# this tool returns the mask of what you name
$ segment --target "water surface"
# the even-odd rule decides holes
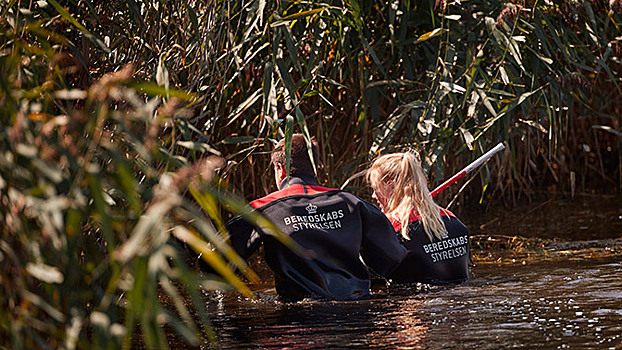
[[[577,259],[569,258],[552,261],[531,262],[525,265],[480,265],[473,268],[473,279],[467,284],[449,288],[419,286],[410,288],[379,285],[374,287],[372,300],[337,302],[304,301],[297,303],[281,303],[275,298],[273,289],[260,290],[261,300],[252,302],[231,293],[210,293],[207,305],[221,348],[286,349],[372,348],[381,349],[451,349],[476,348],[482,349],[519,348],[577,348],[622,349],[622,259],[616,255],[597,259]]]

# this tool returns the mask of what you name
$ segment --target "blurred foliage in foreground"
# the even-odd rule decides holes
[[[0,340],[14,348],[128,348],[136,340],[151,348],[165,348],[164,324],[194,345],[212,339],[198,287],[225,287],[222,281],[198,275],[186,262],[172,235],[184,241],[227,277],[228,282],[250,298],[251,294],[210,248],[217,248],[252,280],[255,276],[232,255],[217,232],[222,224],[222,204],[234,212],[245,212],[244,202],[222,189],[223,182],[250,199],[272,190],[272,177],[264,176],[269,160],[263,154],[274,140],[290,136],[294,129],[317,136],[322,144],[320,178],[330,186],[340,186],[349,176],[365,168],[371,155],[404,147],[420,148],[432,181],[439,182],[501,140],[510,144],[505,157],[496,157],[480,179],[482,192],[508,201],[531,196],[533,187],[552,185],[566,191],[620,185],[622,32],[621,1],[407,1],[340,1],[318,2],[261,0],[161,1],[155,0],[115,2],[45,0],[30,2],[12,0],[0,2],[0,263]],[[463,192],[457,185],[445,195]]]
[[[177,100],[171,99],[156,110],[162,98],[152,97],[144,101],[131,85],[132,66],[102,78],[87,90],[67,90],[47,59],[57,56],[44,52],[35,55],[27,66],[23,65],[24,51],[37,49],[24,41],[16,42],[11,55],[3,57],[2,78],[5,86],[20,87],[3,93],[1,113],[5,117],[0,135],[0,186],[1,214],[0,258],[3,267],[0,275],[1,339],[12,348],[112,348],[131,345],[132,334],[139,333],[150,348],[164,348],[163,324],[168,324],[194,344],[199,344],[198,335],[210,336],[207,320],[200,307],[195,310],[203,321],[196,323],[180,296],[179,285],[191,300],[200,305],[200,297],[197,287],[215,282],[201,278],[187,267],[170,237],[171,232],[187,241],[187,236],[214,235],[215,229],[182,194],[191,182],[197,189],[208,186],[221,162],[219,158],[200,158],[210,153],[207,145],[171,138],[164,128],[190,133],[189,129],[172,116]],[[50,33],[38,25],[28,29],[33,39]],[[167,308],[158,301],[160,292],[166,293],[174,303]],[[197,160],[192,166],[182,153]],[[230,282],[241,285],[234,276]],[[190,152],[180,151],[189,147],[195,149]]]
[[[164,325],[178,333],[190,344],[206,343],[201,338],[213,341],[199,288],[225,288],[232,284],[246,297],[254,296],[211,248],[216,247],[252,279],[253,275],[243,263],[234,258],[214,225],[222,225],[218,203],[225,203],[238,212],[244,212],[244,205],[218,188],[215,173],[223,164],[218,152],[202,141],[201,134],[187,123],[188,110],[184,108],[195,95],[148,82],[138,83],[133,79],[134,65],[127,65],[117,72],[105,75],[83,90],[70,85],[66,79],[76,67],[63,65],[70,40],[52,29],[70,15],[35,21],[11,12],[2,21],[0,117],[0,262],[0,338],[3,345],[16,349],[49,348],[130,348],[135,341],[157,349],[166,348]],[[186,264],[187,259],[172,236],[186,242],[227,279],[227,285],[214,278],[202,277]],[[161,295],[167,295],[168,304],[160,303]]]

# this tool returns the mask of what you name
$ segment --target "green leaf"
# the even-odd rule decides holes
[[[289,93],[289,96],[295,105],[298,103],[297,92],[296,86],[288,71],[288,68],[283,59],[279,58],[276,61],[278,69],[278,72]]]
[[[375,51],[368,42],[366,38],[361,35],[360,39],[367,51],[370,55],[371,56],[373,61],[375,62],[383,76],[386,78],[387,74],[383,65],[380,59]]]
[[[189,4],[187,0],[183,0],[184,4],[185,7],[190,18],[192,29],[192,36],[193,36],[195,40],[199,41],[199,33],[200,33],[197,15],[193,7]]]
[[[293,125],[294,127],[294,117],[289,113],[286,117],[286,121],[284,133],[284,151],[285,155],[286,169],[287,178],[289,181],[290,170],[291,158],[292,136],[294,132]]]
[[[139,196],[137,192],[138,185],[134,178],[129,165],[122,155],[117,152],[112,152],[115,159],[116,167],[116,173],[118,182],[124,193],[128,201],[130,208],[139,216],[142,212],[142,207],[140,203]]]
[[[227,244],[222,236],[227,232],[220,213],[220,209],[217,204],[217,197],[214,190],[208,190],[204,192],[199,191],[191,186],[188,190],[203,210],[207,212],[211,219],[217,223],[219,231],[217,233],[209,221],[201,219],[200,213],[195,213],[197,215],[192,215],[193,213],[189,213],[188,220],[194,220],[193,224],[206,239],[220,252],[253,283],[257,282],[260,279],[241,257]]]
[[[91,33],[81,24],[63,7],[55,0],[46,0],[51,3],[63,18],[73,24],[77,28],[88,38],[102,48],[106,53],[111,53],[110,49],[106,46],[100,38],[96,36]]]
[[[262,86],[263,90],[263,94],[262,109],[263,115],[271,126],[274,124],[274,119],[272,115],[276,115],[276,92],[274,84],[273,76],[274,70],[274,65],[272,61],[268,61],[264,68],[263,82]]]
[[[300,59],[298,53],[298,49],[295,44],[291,29],[289,26],[284,26],[282,30],[283,30],[286,44],[289,54],[291,61],[299,73],[303,71],[300,63]]]
[[[370,155],[375,156],[383,149],[392,142],[398,131],[400,126],[407,115],[406,112],[410,110],[410,108],[407,108],[403,111],[395,110],[385,123],[382,128],[375,129],[375,135],[373,143],[370,149]]]
[[[139,83],[130,83],[129,86],[137,90],[137,91],[151,95],[166,97],[167,96],[171,96],[179,98],[185,100],[193,100],[197,98],[196,94],[182,90],[174,89],[169,88],[168,90],[164,87],[153,83],[145,82],[141,82]]]
[[[296,106],[295,111],[298,125],[301,130],[306,142],[308,154],[310,160],[316,176],[317,176],[317,167],[315,163],[315,158],[313,153],[311,140],[310,133],[302,112],[299,106]]]
[[[245,101],[238,106],[236,108],[231,114],[231,116],[225,126],[228,126],[247,110],[262,96],[262,89],[258,89],[252,93]]]
[[[482,130],[479,134],[475,136],[475,140],[478,140],[481,135],[482,135],[500,119],[506,116],[517,107],[523,103],[527,99],[544,88],[546,86],[543,86],[533,91],[529,91],[522,94],[517,98],[513,100],[509,103],[495,116],[487,120]]]
[[[108,214],[108,207],[104,198],[104,191],[100,179],[99,174],[91,170],[87,176],[87,180],[95,206],[96,213],[99,217],[99,222],[101,226],[103,235],[107,241],[106,246],[111,254],[116,245],[116,240],[112,231],[111,220]]]
[[[239,136],[235,137],[230,137],[224,140],[223,141],[224,144],[239,144],[252,143],[256,141],[256,137],[246,136]]]
[[[327,6],[315,9],[306,11],[302,11],[297,13],[286,16],[270,24],[270,27],[274,27],[281,26],[287,24],[292,21],[298,19],[298,18],[307,17],[325,10],[330,8],[330,6]]]
[[[228,266],[226,262],[218,253],[214,252],[208,244],[182,226],[177,226],[173,228],[173,235],[190,246],[196,253],[200,254],[201,258],[213,268],[217,272],[237,289],[244,296],[251,299],[256,299],[256,296],[252,292],[235,274]]]

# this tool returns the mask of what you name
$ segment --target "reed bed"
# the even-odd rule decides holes
[[[274,142],[298,132],[317,137],[322,145],[318,177],[324,185],[338,187],[379,154],[407,148],[419,150],[433,187],[497,143],[504,142],[509,147],[467,182],[448,190],[439,200],[458,207],[494,200],[510,205],[546,188],[567,193],[622,188],[621,68],[622,64],[621,1],[407,1],[348,0],[319,2],[260,0],[155,1],[133,0],[123,2],[42,0],[34,2],[13,0],[0,3],[0,263],[0,340],[10,348],[130,348],[136,339],[147,348],[167,348],[163,325],[175,331],[188,345],[216,346],[198,288],[236,288],[245,296],[252,297],[242,281],[254,281],[254,274],[228,250],[222,231],[223,222],[232,214],[242,214],[268,228],[270,224],[250,214],[244,198],[251,199],[273,190],[268,154]],[[199,275],[183,253],[198,252],[228,278]],[[362,178],[356,178],[347,188],[364,197],[370,195]],[[229,261],[245,275],[239,279],[227,265]]]

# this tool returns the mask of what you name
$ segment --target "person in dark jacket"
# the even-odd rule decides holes
[[[240,217],[233,218],[227,225],[232,246],[241,257],[247,258],[263,244],[265,260],[275,275],[276,290],[280,298],[287,301],[295,301],[307,298],[330,300],[342,300],[366,298],[370,295],[370,277],[368,267],[381,276],[389,278],[406,255],[406,250],[399,242],[388,219],[378,208],[348,192],[319,186],[316,181],[315,171],[310,159],[305,139],[302,134],[294,134],[292,138],[290,173],[287,177],[285,162],[284,139],[277,144],[272,154],[272,161],[279,190],[251,202],[254,209],[266,217],[304,249],[310,252],[310,256],[303,256],[293,251],[273,236],[252,225]],[[317,143],[313,140],[313,155],[317,160]]]
[[[404,152],[384,155],[374,160],[367,173],[367,178],[374,192],[372,197],[377,200],[382,211],[387,215],[402,243],[409,251],[408,257],[393,276],[393,282],[404,283],[418,282],[432,284],[450,284],[466,282],[469,278],[470,266],[469,230],[452,212],[437,205],[430,194],[418,155],[413,152]]]

